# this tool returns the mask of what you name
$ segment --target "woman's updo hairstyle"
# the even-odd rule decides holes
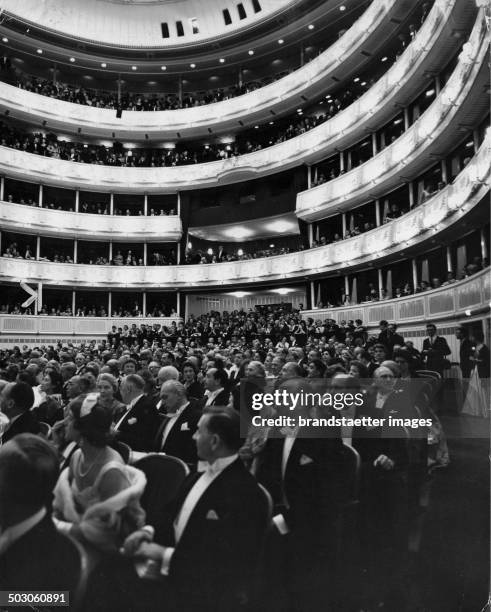
[[[98,403],[99,397],[99,393],[90,393],[85,395],[81,395],[76,398],[68,405],[74,419],[74,428],[91,444],[98,447],[103,447],[111,443],[114,438],[114,433],[112,430],[112,409],[105,407]]]

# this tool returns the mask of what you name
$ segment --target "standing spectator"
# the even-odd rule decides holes
[[[438,372],[442,377],[444,369],[448,369],[449,363],[447,356],[451,354],[451,351],[445,338],[437,335],[437,327],[432,323],[428,323],[426,326],[428,337],[424,339],[422,354],[426,369]]]

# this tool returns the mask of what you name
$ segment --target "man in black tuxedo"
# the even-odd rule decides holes
[[[175,592],[179,610],[190,612],[234,612],[245,609],[252,577],[268,522],[267,501],[254,478],[246,469],[237,454],[242,442],[240,435],[240,417],[231,409],[210,408],[201,416],[195,436],[198,456],[205,464],[205,471],[190,475],[185,481],[167,517],[160,526],[156,526],[155,543],[148,528],[136,532],[127,538],[124,548],[127,555],[151,560],[161,575],[167,576],[171,587]]]
[[[401,335],[397,333],[397,325],[394,323],[389,324],[387,321],[383,320],[379,324],[380,332],[378,338],[378,343],[384,344],[387,348],[388,352],[388,357],[390,358],[392,354],[395,345],[397,345],[404,348],[404,339]]]
[[[205,396],[201,402],[203,407],[214,406],[226,406],[229,404],[230,394],[227,389],[228,385],[228,377],[225,370],[217,368],[211,368],[206,372],[205,379]]]
[[[69,591],[72,605],[80,570],[80,559],[78,551],[72,541],[57,531],[51,519],[50,512],[52,493],[58,477],[58,458],[55,449],[39,436],[31,434],[22,434],[3,445],[0,451],[0,590],[17,591]]]
[[[470,341],[468,331],[463,325],[456,328],[456,337],[460,342],[459,356],[460,360],[460,366],[463,378],[466,379],[470,378],[471,373],[474,363],[470,359],[473,352],[473,343]]]
[[[38,434],[40,430],[39,422],[35,414],[31,409],[34,403],[34,393],[31,386],[24,382],[19,382],[15,383],[10,383],[5,386],[0,397],[0,410],[9,418],[9,422],[1,438],[2,443],[5,443],[20,433],[29,433]]]
[[[268,439],[260,458],[257,474],[258,481],[266,487],[273,497],[274,507],[273,520],[281,537],[278,547],[282,556],[272,564],[276,569],[282,563],[280,579],[288,593],[288,599],[294,602],[292,608],[301,610],[320,609],[322,597],[328,592],[328,586],[321,583],[320,577],[328,573],[328,558],[333,546],[332,533],[340,502],[338,474],[342,473],[339,468],[342,461],[342,443],[339,430],[329,431],[329,437],[320,438],[318,432],[297,428],[292,429],[284,428],[282,437]],[[282,383],[279,389],[295,394],[308,389],[302,379],[295,378]],[[308,406],[295,406],[294,415],[310,416]],[[285,405],[280,410],[292,414]]]
[[[164,419],[155,439],[155,451],[165,453],[179,458],[193,467],[197,464],[197,456],[196,445],[193,438],[202,412],[188,400],[185,387],[182,383],[174,380],[168,380],[162,385],[160,394],[165,412]]]
[[[442,377],[444,369],[446,369],[447,356],[451,354],[451,351],[445,338],[437,335],[437,327],[432,323],[428,323],[426,326],[428,337],[424,339],[422,354],[426,369],[438,372]]]
[[[138,375],[134,374],[130,374],[123,379],[120,390],[123,401],[128,407],[127,411],[116,425],[116,429],[120,435],[119,439],[129,445],[133,450],[143,452],[149,452],[153,450],[155,436],[158,430],[160,423],[159,415],[154,400],[144,394],[144,389],[145,381]]]

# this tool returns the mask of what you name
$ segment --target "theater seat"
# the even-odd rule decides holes
[[[145,490],[140,501],[142,506],[146,513],[146,522],[151,525],[155,525],[159,524],[166,507],[175,497],[182,483],[189,472],[187,465],[178,458],[167,455],[159,454],[151,454],[135,462],[134,467],[140,469],[145,475],[147,479]]]

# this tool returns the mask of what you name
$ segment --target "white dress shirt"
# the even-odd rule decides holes
[[[205,406],[210,406],[211,404],[214,400],[224,389],[223,387],[220,387],[214,391],[208,391],[210,390],[205,391],[205,395],[207,398],[207,402],[206,400]]]
[[[234,455],[217,459],[211,464],[207,463],[207,468],[195,483],[189,492],[174,523],[175,544],[177,545],[186,527],[190,517],[200,499],[212,482],[230,465],[238,458],[238,453]],[[161,571],[162,575],[168,575],[170,564],[175,547],[165,547],[163,553]]]
[[[191,402],[187,402],[181,406],[172,416],[168,414],[168,419],[165,425],[162,437],[160,448],[164,448],[163,447],[170,433],[176,422],[184,410],[189,404]]]

